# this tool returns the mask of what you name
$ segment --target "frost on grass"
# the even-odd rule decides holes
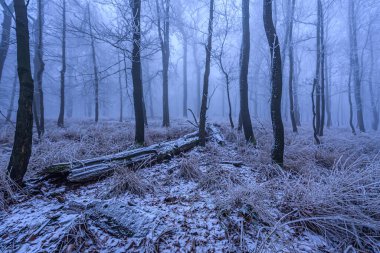
[[[91,184],[78,187],[53,185],[45,181],[40,193],[8,206],[5,212],[0,212],[0,251],[11,252],[15,251],[38,252],[41,248],[50,251],[81,251],[89,250],[104,252],[221,252],[345,252],[379,252],[380,214],[379,186],[380,178],[380,137],[376,134],[362,134],[355,136],[343,129],[327,129],[320,145],[314,145],[311,129],[299,128],[299,134],[286,133],[285,164],[284,169],[272,164],[270,157],[272,137],[270,124],[260,124],[256,130],[257,148],[246,144],[243,133],[221,126],[227,143],[223,146],[210,142],[204,147],[198,147],[183,155],[149,167],[127,168],[120,166],[112,177]],[[129,123],[104,122],[96,126],[83,122],[71,122],[67,128],[55,130],[53,125],[42,142],[36,141],[32,164],[35,169],[30,171],[31,178],[39,168],[53,162],[74,160],[112,153],[133,147],[133,136],[126,134]],[[179,123],[179,127],[165,129],[153,124],[148,129],[148,143],[154,143],[177,137],[192,131]],[[136,224],[144,224],[144,233],[139,235],[122,236],[116,233],[121,228],[127,231]],[[10,134],[0,133],[2,145],[9,148]],[[131,223],[124,210],[140,210],[133,212],[137,223]],[[9,150],[2,153],[0,161],[6,161]],[[96,206],[101,207],[96,214],[90,212]],[[7,184],[1,183],[2,189],[10,189]],[[138,218],[146,213],[149,218]],[[115,212],[111,207],[119,208]]]

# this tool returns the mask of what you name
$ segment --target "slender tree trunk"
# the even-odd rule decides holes
[[[249,0],[242,0],[242,23],[243,33],[241,54],[240,61],[241,59],[240,66],[240,110],[240,114],[244,131],[245,138],[247,142],[250,142],[256,145],[256,140],[254,136],[249,110],[248,101],[248,73],[250,50],[250,41],[249,14],[250,16],[249,9]]]
[[[331,96],[330,92],[331,80],[330,81],[331,75],[331,69],[329,66],[327,50],[326,49],[325,60],[325,67],[324,69],[326,77],[326,104],[327,122],[327,126],[329,129],[332,125],[331,112]]]
[[[6,4],[4,0],[0,0],[0,4],[2,5],[3,11],[3,15],[2,30],[0,48],[0,81],[2,80],[2,76],[4,67],[4,65],[8,52],[10,43],[10,39],[12,20],[12,14],[14,11],[14,6],[13,2],[8,5]]]
[[[144,142],[144,117],[143,94],[143,86],[141,77],[142,77],[140,49],[141,41],[140,19],[141,11],[141,0],[133,0],[132,12],[133,24],[133,40],[132,63],[132,67],[133,91],[134,104],[135,118],[136,123],[135,126],[135,142],[142,145]]]
[[[315,123],[315,129],[316,133],[315,134],[319,135],[320,131],[321,121],[321,68],[320,70],[321,64],[321,18],[320,14],[321,10],[320,0],[317,0],[317,13],[318,11],[317,20],[317,48],[316,69],[315,80],[314,78],[315,86],[315,90],[316,94],[315,103],[316,108],[315,111],[316,116]]]
[[[16,94],[17,78],[17,68],[16,66],[15,72],[14,81],[13,81],[11,97],[10,102],[10,104],[7,112],[6,121],[11,121],[12,113],[14,109],[14,102]]]
[[[321,93],[320,91],[321,99],[321,114],[319,130],[319,135],[322,136],[324,135],[325,114],[326,105],[325,104],[325,48],[324,35],[325,37],[324,30],[324,21],[323,8],[322,1],[318,0],[319,8],[319,10],[321,33],[320,37],[321,41],[321,69],[320,67],[321,73]]]
[[[351,95],[351,90],[352,72],[352,64],[350,64],[350,70],[348,84],[348,93],[349,111],[349,124],[351,128],[353,134],[356,135],[355,126],[354,128],[353,121],[353,107]]]
[[[120,105],[119,112],[119,122],[122,122],[123,120],[123,105],[124,107],[123,99],[123,95],[122,80],[121,69],[120,60],[121,62],[119,53],[118,52],[118,73],[119,91],[119,107]]]
[[[372,128],[375,132],[376,131],[378,130],[379,120],[379,112],[378,112],[376,104],[374,95],[373,82],[373,71],[375,62],[374,61],[374,57],[373,38],[372,32],[370,31],[370,62],[369,81],[369,86],[370,98],[372,114]]]
[[[357,115],[358,127],[361,132],[365,132],[365,129],[363,117],[363,110],[361,94],[361,87],[359,59],[358,55],[357,36],[357,29],[355,9],[355,0],[349,0],[349,12],[350,36],[351,58],[353,70],[354,88],[354,94],[356,105]]]
[[[201,83],[201,68],[198,59],[196,44],[194,42],[193,45],[193,56],[195,65],[196,77],[196,108],[197,106],[196,110],[197,114],[200,114],[201,102],[201,87],[200,89]]]
[[[293,23],[295,7],[295,0],[292,0],[289,27],[289,86],[288,84],[289,92],[290,112],[291,121],[292,125],[293,132],[298,132],[297,128],[295,115],[294,104],[293,84],[294,74],[294,60],[293,39]]]
[[[272,13],[272,0],[263,0],[263,15],[264,25],[269,47],[270,47],[271,61],[271,79],[272,83],[271,102],[271,111],[272,125],[274,137],[274,144],[272,150],[271,155],[273,162],[279,164],[277,165],[283,166],[284,142],[284,129],[281,114],[282,83],[282,73],[281,52],[278,37],[275,28],[273,24]]]
[[[169,44],[170,46],[169,37],[169,18],[170,0],[165,0],[166,3],[162,2],[164,10],[164,16],[163,27],[161,27],[161,20],[160,7],[157,0],[156,1],[157,12],[158,20],[158,31],[161,48],[162,57],[163,73],[163,127],[170,127],[169,109],[168,86],[168,73],[169,67],[170,51]]]
[[[188,101],[188,73],[187,69],[188,53],[188,45],[186,35],[183,35],[184,39],[183,44],[183,117],[187,118],[187,113],[188,105],[187,107]]]
[[[204,77],[202,101],[200,114],[199,131],[199,142],[201,146],[205,146],[206,142],[206,116],[208,104],[208,95],[209,81],[211,62],[212,41],[213,31],[214,9],[214,0],[210,0],[209,18],[208,31],[208,37],[206,49],[206,61]]]
[[[33,98],[34,84],[31,73],[30,58],[29,36],[28,19],[27,8],[24,0],[14,0],[14,6],[16,17],[17,58],[19,82],[20,82],[20,91],[17,114],[16,127],[12,152],[7,170],[10,178],[20,185],[22,184],[23,178],[26,172],[31,154],[32,148],[33,112],[32,113]]]
[[[57,124],[60,128],[64,126],[65,105],[65,83],[66,63],[66,0],[63,0],[62,17],[62,34],[61,61],[62,67],[61,65],[60,78],[60,110]]]
[[[93,33],[93,29],[92,25],[90,8],[89,3],[87,6],[88,14],[89,30],[91,42],[92,57],[94,72],[94,78],[95,104],[95,122],[98,122],[99,118],[99,85],[98,68],[97,63],[96,56],[95,39]]]

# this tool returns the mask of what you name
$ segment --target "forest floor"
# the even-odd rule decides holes
[[[199,147],[165,162],[148,167],[129,169],[117,167],[113,176],[96,182],[83,185],[72,185],[48,181],[40,183],[38,188],[30,187],[19,193],[14,193],[0,172],[0,252],[290,252],[379,252],[380,220],[380,136],[372,132],[353,136],[348,129],[326,129],[321,146],[314,145],[312,133],[307,127],[301,127],[298,134],[292,133],[290,128],[286,130],[285,167],[281,168],[271,163],[270,154],[272,139],[270,124],[254,128],[258,144],[256,148],[246,144],[241,133],[229,129],[227,125],[221,124],[221,129],[226,141],[224,146],[211,141],[204,147]],[[70,122],[65,129],[58,129],[51,121],[48,125],[46,135],[41,142],[36,138],[27,179],[31,180],[45,167],[57,162],[72,161],[114,153],[133,148],[133,125],[129,123],[106,122],[98,124],[79,122]],[[173,121],[171,129],[161,128],[158,122],[152,122],[147,131],[147,144],[175,139],[195,130],[186,121]],[[0,128],[0,168],[5,170],[10,154],[13,131],[12,126],[7,125]],[[4,193],[11,195],[12,204],[4,198]]]

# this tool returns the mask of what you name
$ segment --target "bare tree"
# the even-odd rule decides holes
[[[294,93],[293,89],[294,73],[294,55],[293,34],[293,24],[295,8],[295,0],[292,0],[291,5],[290,11],[289,32],[289,86],[288,84],[289,92],[290,112],[291,121],[292,125],[293,132],[298,132],[297,128],[295,112],[294,105]]]
[[[17,67],[16,65],[15,72],[14,80],[13,82],[11,96],[10,104],[8,108],[6,119],[6,121],[10,122],[14,108],[14,102],[16,94],[17,78]]]
[[[208,29],[208,33],[206,49],[206,58],[204,78],[203,87],[202,101],[200,113],[199,132],[199,142],[201,146],[205,146],[206,140],[206,118],[208,103],[208,95],[209,81],[211,62],[212,41],[213,31],[214,9],[214,0],[210,0],[209,18]]]
[[[349,26],[350,34],[349,32],[350,48],[350,61],[352,66],[354,86],[354,95],[356,104],[357,118],[359,130],[362,132],[365,132],[365,129],[363,117],[363,110],[361,94],[361,85],[360,70],[358,53],[357,38],[357,20],[356,13],[355,0],[349,0]]]
[[[143,86],[141,77],[142,77],[140,49],[141,47],[141,31],[140,27],[141,5],[141,0],[133,0],[132,5],[133,31],[133,40],[132,63],[132,67],[133,91],[134,104],[135,118],[136,123],[135,126],[135,142],[139,144],[144,144],[144,117],[143,94]]]
[[[157,15],[158,21],[157,19],[158,24],[157,24],[161,50],[162,55],[163,73],[163,127],[170,127],[169,109],[168,86],[169,79],[168,78],[170,51],[169,31],[170,25],[169,18],[170,0],[166,0],[162,1],[162,6],[159,5],[158,0],[156,0]],[[163,24],[163,28],[161,25],[161,7],[164,11]]]
[[[27,8],[24,0],[14,0],[14,6],[16,17],[17,58],[18,72],[20,86],[20,91],[16,123],[16,129],[14,139],[13,148],[7,170],[10,177],[13,180],[18,184],[21,185],[26,172],[31,154],[32,148],[33,112],[32,114],[33,97],[34,83],[32,78],[30,62],[29,34],[29,30]]]
[[[250,41],[249,14],[250,16],[249,9],[249,0],[242,0],[242,15],[243,13],[242,23],[243,33],[241,54],[240,59],[240,92],[240,117],[244,131],[245,138],[247,142],[250,142],[256,145],[256,140],[253,133],[252,124],[249,111],[248,100],[248,73],[250,50]]]
[[[12,22],[12,17],[14,10],[14,5],[13,0],[10,4],[6,4],[5,0],[0,0],[0,4],[2,5],[3,11],[3,15],[2,30],[0,46],[0,80],[1,82],[4,66],[4,65],[8,52],[10,43],[10,39]]]
[[[272,86],[271,97],[271,111],[272,125],[274,137],[274,142],[271,154],[272,160],[273,162],[279,164],[277,165],[283,166],[284,143],[284,130],[281,113],[282,84],[282,72],[281,53],[278,36],[275,28],[273,23],[272,14],[272,0],[263,0],[263,14],[264,26],[270,50],[271,60],[271,82]]]
[[[62,64],[60,74],[60,110],[57,124],[60,128],[64,126],[65,104],[65,83],[66,63],[66,32],[67,28],[66,19],[66,0],[62,0],[62,37],[61,58],[61,62]]]

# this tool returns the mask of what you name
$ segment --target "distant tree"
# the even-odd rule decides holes
[[[369,36],[370,56],[369,77],[369,90],[371,107],[372,115],[372,128],[375,132],[376,131],[378,130],[379,120],[379,113],[376,104],[374,91],[373,86],[373,75],[375,62],[374,59],[374,55],[375,53],[373,43],[374,45],[373,38],[373,31],[371,31],[372,25],[370,25],[369,28]]]
[[[141,5],[141,0],[133,0],[132,3],[133,32],[133,40],[132,63],[132,67],[133,91],[134,104],[135,118],[136,123],[135,126],[135,142],[139,144],[144,144],[144,115],[143,94],[143,90],[142,77],[140,49],[141,47],[141,31],[140,27]]]
[[[62,37],[61,58],[61,65],[62,63],[60,74],[60,109],[57,124],[60,128],[64,126],[65,104],[65,85],[66,63],[66,32],[67,28],[66,19],[66,0],[62,0]]]
[[[294,20],[295,4],[295,0],[292,0],[291,5],[290,11],[289,30],[289,82],[288,86],[289,90],[290,115],[292,126],[293,132],[297,132],[298,130],[297,129],[296,116],[294,102],[294,92],[293,88],[294,78],[294,55],[293,34],[293,26]]]
[[[256,140],[254,136],[249,110],[248,101],[248,70],[249,66],[250,46],[250,39],[249,16],[249,0],[242,0],[242,25],[243,31],[242,46],[240,60],[240,112],[240,116],[245,137],[246,141],[252,143],[256,146]]]
[[[45,128],[44,98],[42,86],[43,78],[43,74],[45,67],[43,59],[44,52],[43,45],[43,39],[44,9],[44,5],[43,0],[37,0],[37,18],[33,20],[34,31],[35,39],[34,50],[34,78],[36,83],[34,93],[33,112],[36,125],[37,131],[39,138],[44,134]]]
[[[326,109],[325,88],[325,41],[324,36],[325,38],[324,25],[324,12],[323,5],[321,0],[318,0],[319,19],[320,25],[320,29],[321,51],[320,55],[321,53],[320,65],[321,63],[320,72],[321,70],[320,79],[320,84],[321,90],[320,88],[321,107],[320,112],[321,114],[320,119],[319,132],[319,136],[323,136],[324,135],[325,113]]]
[[[162,55],[163,75],[163,127],[170,127],[169,109],[169,105],[168,86],[169,80],[168,73],[169,69],[170,49],[170,40],[169,33],[170,23],[169,18],[170,0],[165,0],[161,1],[161,5],[159,5],[158,0],[156,0],[157,16],[157,22],[158,32],[161,50]],[[163,16],[163,27],[161,24],[161,7],[164,13]]]
[[[14,10],[14,5],[13,0],[10,4],[6,4],[5,0],[0,0],[0,3],[3,9],[3,15],[2,30],[0,46],[0,81],[2,80],[2,76],[4,67],[4,65],[8,52],[10,43],[10,39],[12,22],[12,17]]]
[[[264,26],[270,50],[271,60],[271,82],[272,86],[271,97],[271,111],[272,125],[274,137],[274,143],[271,154],[272,160],[273,162],[279,164],[277,165],[283,166],[284,143],[284,130],[281,113],[282,84],[282,72],[281,53],[278,36],[272,20],[272,0],[263,0],[263,14]]]
[[[354,88],[354,94],[356,105],[357,117],[358,125],[360,132],[365,132],[365,129],[363,117],[363,110],[361,94],[361,82],[360,71],[357,40],[357,20],[355,0],[348,0],[349,9],[349,26],[350,56],[350,60],[352,68],[353,74]]]
[[[212,39],[213,33],[214,8],[214,0],[210,0],[209,15],[208,32],[206,50],[206,59],[204,77],[203,88],[202,101],[200,113],[199,132],[199,141],[201,146],[205,146],[206,142],[206,118],[208,103],[208,96],[209,80],[211,64]]]
[[[351,91],[352,73],[352,67],[350,63],[349,79],[348,80],[348,93],[349,111],[349,124],[353,134],[356,135],[355,126],[354,128],[353,121],[353,107],[351,95]]]
[[[7,170],[10,177],[13,180],[18,184],[21,185],[25,174],[26,173],[32,149],[33,119],[32,107],[33,103],[33,97],[34,83],[32,78],[30,62],[29,34],[29,30],[27,8],[24,0],[14,0],[14,6],[16,17],[17,58],[18,72],[20,86],[20,91],[16,123],[16,129],[14,139],[13,148]]]
[[[90,3],[87,3],[88,24],[89,26],[89,34],[91,42],[91,54],[93,66],[94,76],[94,80],[95,108],[95,122],[99,122],[99,75],[97,62],[96,53],[94,30],[91,17],[90,7]]]
[[[11,95],[10,104],[8,108],[6,119],[7,122],[11,121],[12,114],[14,109],[14,102],[16,94],[17,78],[17,67],[16,65],[15,72],[14,80],[13,82]]]

